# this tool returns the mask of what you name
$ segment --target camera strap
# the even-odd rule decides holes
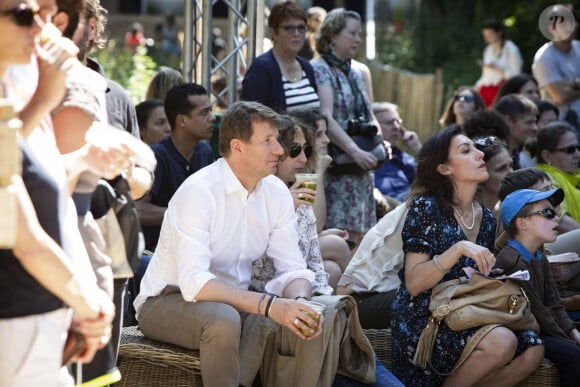
[[[337,88],[345,106],[347,106],[345,97],[340,80],[336,71],[336,67],[340,68],[343,73],[346,77],[355,100],[354,101],[355,118],[364,117],[365,121],[370,121],[370,115],[362,93],[360,90],[351,70],[351,60],[343,61],[341,60],[331,53],[327,54],[325,53],[320,55],[329,66],[335,78],[337,84]]]

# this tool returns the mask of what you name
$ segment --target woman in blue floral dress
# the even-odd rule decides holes
[[[496,223],[491,211],[473,200],[478,184],[489,177],[483,158],[483,153],[475,148],[472,141],[462,133],[458,126],[451,126],[435,134],[423,147],[419,155],[418,173],[412,187],[409,210],[402,233],[405,263],[399,274],[401,283],[392,306],[393,372],[406,386],[471,385],[484,384],[495,385],[514,385],[523,380],[538,367],[543,358],[544,350],[540,336],[531,330],[514,332],[504,327],[497,327],[487,334],[461,367],[451,373],[467,342],[478,328],[455,331],[450,330],[444,322],[440,324],[432,354],[431,362],[424,368],[414,366],[413,361],[419,337],[431,314],[428,308],[432,289],[438,283],[463,276],[462,268],[469,266],[488,276],[495,262],[495,256],[491,253],[494,243]]]
[[[377,123],[370,106],[372,96],[369,71],[365,65],[352,59],[361,43],[361,20],[358,13],[340,8],[331,11],[324,20],[317,43],[317,49],[322,55],[312,61],[321,104],[320,111],[328,120],[328,135],[332,142],[350,156],[364,171],[358,174],[334,174],[327,172],[325,176],[325,192],[327,200],[327,223],[324,228],[346,229],[353,239],[369,230],[376,222],[375,204],[373,195],[374,181],[372,170],[378,163],[374,155],[359,148],[346,132],[348,120],[362,117],[366,121]]]

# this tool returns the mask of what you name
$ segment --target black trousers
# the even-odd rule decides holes
[[[128,278],[114,279],[114,289],[113,302],[115,305],[115,317],[113,321],[112,334],[110,342],[102,349],[97,352],[92,362],[88,364],[84,364],[82,368],[82,379],[83,383],[105,374],[113,370],[116,366],[122,326],[123,326],[123,319],[124,301]],[[73,364],[73,375],[76,375],[76,365]]]
[[[391,320],[391,305],[396,294],[396,289],[385,293],[353,294],[352,296],[357,302],[358,313],[361,326],[366,329],[383,329],[390,328]]]

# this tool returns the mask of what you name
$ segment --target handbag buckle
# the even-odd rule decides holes
[[[513,314],[517,309],[518,303],[518,299],[516,295],[510,295],[509,298],[508,304],[508,308],[509,314]]]
[[[437,316],[443,317],[449,314],[450,312],[449,305],[440,305],[442,306],[438,306],[435,310]]]

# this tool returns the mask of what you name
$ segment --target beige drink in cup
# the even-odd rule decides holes
[[[317,322],[317,326],[311,326],[307,324],[304,320],[302,320],[304,324],[308,326],[315,331],[317,330],[320,319],[325,309],[325,305],[317,302],[301,299],[298,301],[308,306],[316,312],[316,315],[313,315],[305,311],[302,312],[304,313]],[[301,333],[307,336],[312,336],[314,332],[304,329],[300,329]]]
[[[302,181],[302,182],[299,187],[303,187],[311,189],[315,191],[316,191],[318,178],[319,175],[315,173],[298,173],[296,174],[295,175],[296,181]],[[310,198],[305,198],[305,200],[312,202],[314,202],[314,200]]]

